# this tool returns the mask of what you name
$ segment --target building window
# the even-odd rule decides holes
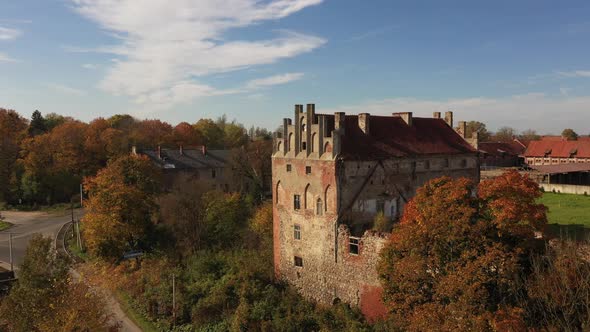
[[[443,167],[448,168],[449,166],[449,159],[447,158],[446,157],[443,161]]]
[[[361,238],[349,236],[349,253],[352,255],[359,255],[360,250],[359,245],[360,239]]]
[[[306,166],[305,171],[306,174],[311,174],[311,166]]]
[[[429,170],[430,168],[430,161],[428,160],[427,159],[424,163],[424,169]]]
[[[306,150],[306,142],[302,142],[302,150]]]
[[[465,168],[467,165],[467,161],[466,159],[462,159],[461,162],[461,167]]]
[[[303,267],[303,260],[302,258],[298,256],[294,256],[294,265],[297,267]]]
[[[301,226],[296,224],[294,226],[294,239],[297,240],[301,240]]]
[[[316,214],[318,215],[322,215],[323,213],[323,206],[322,201],[319,197],[316,202]]]
[[[300,208],[300,195],[294,195],[294,210],[299,210]]]
[[[292,171],[292,167],[291,164],[287,164],[286,166],[286,170],[287,172],[291,172]]]
[[[214,168],[211,172],[211,176],[212,178],[216,178],[216,171]]]
[[[376,203],[376,207],[377,213],[384,213],[385,209],[385,202],[382,200],[378,200]]]

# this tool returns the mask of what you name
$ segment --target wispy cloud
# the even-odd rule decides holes
[[[22,33],[20,30],[16,29],[9,28],[3,27],[0,26],[0,41],[6,41],[13,40],[20,36]]]
[[[442,100],[435,100],[412,98],[395,98],[367,101],[357,105],[337,107],[321,111],[329,112],[343,111],[351,114],[355,113],[366,112],[376,115],[389,115],[394,112],[413,112],[415,116],[431,117],[433,111],[455,111],[455,120],[474,120],[484,122],[492,129],[507,126],[522,130],[531,128],[535,128],[542,132],[561,132],[562,128],[574,127],[581,132],[589,131],[585,124],[590,122],[590,96],[565,96],[561,95],[551,96],[540,93],[523,94],[497,98],[480,97],[476,98],[461,98]],[[571,119],[576,119],[574,124]]]
[[[98,68],[98,66],[94,64],[83,64],[82,67],[86,69],[93,70]]]
[[[375,37],[389,32],[397,28],[399,26],[393,25],[388,25],[390,26],[386,26],[370,30],[359,34],[354,35],[348,39],[350,40],[348,41],[358,41],[366,39]]]
[[[5,54],[4,53],[0,53],[0,63],[5,62],[17,62],[17,60],[12,58]]]
[[[139,104],[148,103],[168,107],[178,103],[186,103],[198,97],[235,93],[235,90],[221,90],[197,81],[210,74],[234,71],[259,65],[269,64],[314,50],[326,42],[323,38],[284,30],[275,39],[259,40],[227,40],[225,34],[228,30],[242,28],[265,21],[281,19],[310,6],[319,4],[324,0],[278,0],[261,2],[257,0],[236,0],[225,2],[214,0],[189,1],[183,0],[129,0],[125,1],[111,0],[70,0],[78,13],[98,23],[102,28],[116,36],[120,41],[119,45],[99,47],[95,50],[118,56],[99,86],[104,90],[114,94],[131,96]]]
[[[268,77],[253,80],[249,81],[246,85],[247,88],[254,89],[265,87],[284,84],[301,79],[305,75],[302,73],[286,73],[284,74],[276,75]]]
[[[590,78],[590,70],[576,70],[572,71],[565,71],[567,72],[561,71],[557,72],[558,75],[564,77],[573,77]]]
[[[53,91],[69,95],[82,96],[87,94],[85,91],[65,85],[56,83],[46,83],[48,84],[44,84]]]

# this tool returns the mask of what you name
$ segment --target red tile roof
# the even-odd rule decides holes
[[[519,155],[523,154],[526,148],[520,143],[515,141],[510,142],[479,142],[479,150],[489,155],[496,156],[501,156],[504,154],[515,156],[519,156]]]
[[[544,165],[530,166],[535,170],[541,173],[548,174],[557,174],[562,173],[577,172],[590,171],[590,163],[571,163],[567,164],[549,165]]]
[[[568,158],[572,156],[580,158],[590,158],[590,140],[582,139],[584,140],[570,141],[545,140],[535,141],[531,141],[525,153],[526,157],[546,157]]]
[[[345,115],[345,133],[342,143],[341,156],[346,159],[362,160],[385,159],[396,157],[412,156],[430,154],[454,154],[477,153],[474,149],[442,119],[413,117],[412,126],[408,126],[400,116],[377,116],[371,115],[369,129],[371,135],[367,135],[358,127],[358,115]]]

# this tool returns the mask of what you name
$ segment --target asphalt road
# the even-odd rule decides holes
[[[13,233],[13,257],[16,268],[23,259],[28,244],[33,234],[38,233],[48,236],[54,239],[61,226],[71,220],[71,211],[67,211],[59,213],[31,212],[21,212],[1,211],[2,215],[6,221],[15,224],[8,229],[0,232],[0,262],[3,262],[2,266],[7,267],[10,260],[9,247],[9,233]],[[74,216],[77,220],[84,214],[81,209],[74,210]]]

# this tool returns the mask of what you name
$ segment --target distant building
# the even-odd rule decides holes
[[[517,139],[510,142],[479,142],[477,148],[480,154],[480,163],[482,170],[506,167],[521,167],[524,163],[524,157],[523,155],[527,147]]]
[[[575,194],[581,194],[586,195],[590,194],[590,163],[583,162],[585,163],[569,163],[549,165],[533,165],[528,173],[533,179],[537,181],[542,189],[547,192],[553,192]]]
[[[208,150],[205,146],[201,146],[193,148],[185,148],[181,146],[176,149],[171,149],[158,147],[153,150],[139,150],[135,147],[133,147],[132,153],[146,155],[159,167],[163,170],[165,185],[169,190],[174,185],[175,181],[184,180],[198,180],[211,189],[215,189],[225,191],[233,191],[231,172],[228,162],[230,155],[230,150]]]
[[[545,137],[540,140],[530,142],[524,154],[526,164],[533,166],[542,165],[553,165],[573,163],[583,163],[590,162],[590,139],[584,138],[577,140],[571,140],[571,141],[551,136],[552,137]]]
[[[367,113],[355,115],[335,114],[315,114],[315,105],[309,103],[305,112],[302,105],[295,105],[294,120],[284,118],[282,132],[275,138],[272,157],[274,266],[277,277],[294,285],[304,296],[325,304],[341,301],[360,307],[369,320],[386,313],[381,298],[382,290],[376,270],[380,251],[386,242],[389,234],[373,230],[375,216],[380,213],[393,222],[397,220],[409,199],[415,195],[416,189],[431,179],[445,175],[479,180],[479,164],[476,150],[453,129],[453,113],[447,112],[443,120],[437,111],[432,118],[414,118],[411,112],[396,113],[391,116],[373,116]]]

